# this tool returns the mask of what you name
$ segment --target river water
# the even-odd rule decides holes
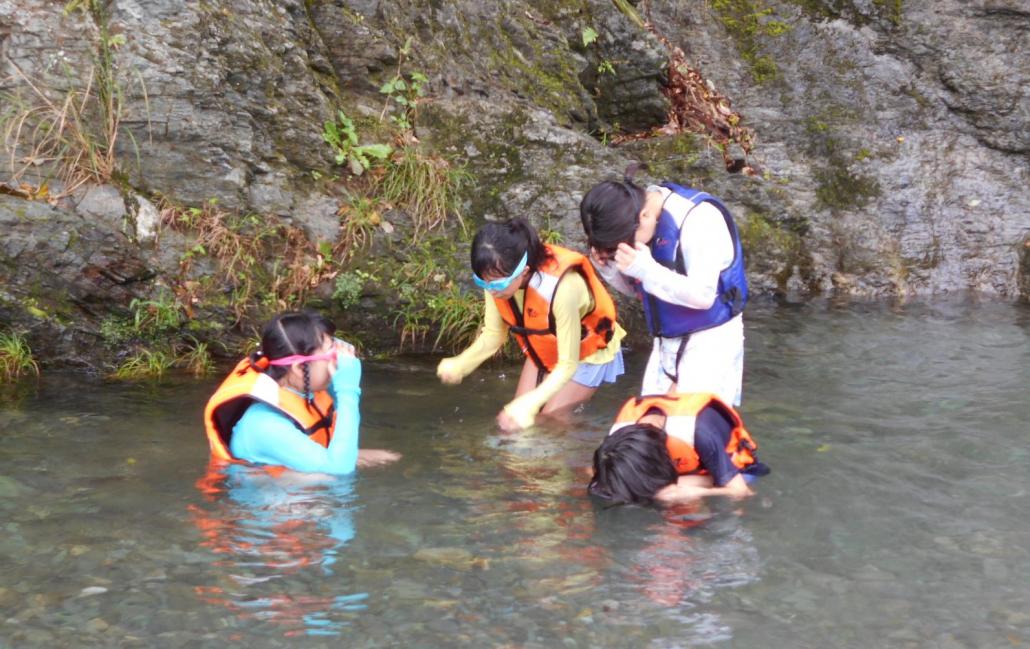
[[[173,378],[158,384],[110,384],[74,375],[46,374],[38,387],[5,394],[0,431],[0,647],[694,647],[1030,647],[1030,389],[1030,309],[968,302],[896,308],[753,304],[748,311],[743,415],[772,471],[744,502],[720,498],[673,508],[603,508],[585,497],[586,467],[617,406],[637,388],[646,350],[629,351],[629,376],[600,392],[567,429],[543,428],[512,436],[496,433],[492,417],[515,389],[516,369],[499,365],[482,369],[457,388],[437,384],[431,359],[365,363],[362,446],[390,448],[405,455],[396,465],[362,471],[355,478],[271,477],[260,471],[209,472],[200,418],[204,401],[217,381]]]

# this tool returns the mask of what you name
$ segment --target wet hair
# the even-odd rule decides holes
[[[667,434],[661,428],[648,424],[633,424],[622,428],[607,436],[595,453],[593,459],[594,475],[588,486],[588,492],[592,495],[615,504],[644,503],[651,502],[658,491],[678,480],[678,474],[666,447]]]
[[[515,270],[524,254],[528,253],[527,267],[532,271],[538,270],[541,265],[551,254],[541,241],[536,231],[528,222],[521,218],[514,218],[503,222],[488,222],[479,229],[474,237],[471,248],[471,267],[474,273],[482,278],[491,273],[508,276]]]
[[[644,205],[646,194],[645,189],[634,183],[633,178],[640,165],[635,163],[627,168],[621,181],[609,180],[597,184],[584,195],[580,205],[580,216],[589,246],[601,250],[614,250],[621,243],[632,243],[639,221],[639,215]]]
[[[276,316],[266,324],[262,332],[260,349],[250,355],[250,362],[255,366],[262,357],[273,360],[293,355],[314,355],[323,346],[325,336],[332,336],[335,332],[335,324],[315,312],[284,312]],[[263,371],[278,382],[287,372],[289,366],[268,366]],[[305,394],[311,395],[308,362],[302,364]],[[308,397],[309,406],[313,406],[312,397]]]

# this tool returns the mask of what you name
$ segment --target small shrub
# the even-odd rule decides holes
[[[459,349],[467,346],[476,338],[482,317],[482,298],[480,294],[462,290],[451,282],[443,291],[429,298],[427,305],[427,318],[438,327],[438,333],[433,345],[434,350],[439,349],[442,341],[446,341],[449,346]]]
[[[387,95],[387,99],[380,117],[382,122],[392,103],[400,107],[400,113],[390,118],[393,123],[401,132],[414,131],[418,104],[425,93],[424,85],[428,83],[428,79],[423,73],[415,71],[405,75],[402,71],[404,65],[412,50],[413,38],[409,36],[399,51],[397,66],[394,76],[380,87],[380,93]]]
[[[539,230],[539,237],[543,243],[555,245],[562,245],[564,238],[561,232],[559,231],[547,228],[543,228]]]
[[[377,144],[361,145],[354,122],[340,109],[336,121],[325,121],[322,136],[324,141],[330,146],[335,154],[335,162],[339,165],[347,165],[352,174],[358,176],[370,169],[377,163],[381,163],[389,157],[394,149],[388,144]]]
[[[455,350],[465,346],[475,338],[482,316],[482,294],[477,291],[463,291],[461,282],[454,281],[465,269],[456,257],[456,248],[453,240],[438,237],[426,241],[411,250],[409,260],[401,266],[397,275],[392,278],[391,284],[400,296],[399,305],[394,311],[394,322],[401,332],[400,348],[421,346],[431,330],[437,327],[437,335],[432,346],[434,350],[444,348]]]
[[[387,107],[384,107],[384,114],[390,102],[396,103],[401,109],[400,114],[391,116],[391,121],[402,131],[413,130],[416,119],[415,115],[420,98],[425,95],[424,85],[428,82],[428,78],[418,71],[410,73],[407,80],[399,73],[392,79],[383,84],[380,88],[380,92],[388,96]]]
[[[117,82],[113,51],[126,43],[125,35],[108,33],[106,3],[99,0],[72,0],[65,8],[65,14],[80,11],[91,16],[99,29],[91,69],[83,76],[84,84],[64,90],[47,87],[41,79],[30,77],[13,63],[14,74],[30,89],[25,93],[3,93],[0,97],[9,108],[0,115],[0,127],[5,147],[11,151],[10,165],[13,179],[17,180],[28,171],[42,167],[62,182],[63,188],[57,196],[65,196],[86,183],[102,184],[110,181],[117,171],[116,144],[122,132],[121,124],[124,117],[123,87]],[[130,131],[125,132],[139,152]],[[139,81],[145,99],[147,89]]]
[[[111,315],[107,317],[101,322],[99,330],[101,336],[104,341],[110,345],[118,345],[126,342],[132,339],[135,334],[135,329],[131,321]]]
[[[358,193],[348,194],[347,201],[342,204],[338,213],[341,220],[341,229],[339,237],[339,242],[336,247],[336,252],[342,260],[346,260],[371,243],[373,232],[382,222],[381,212],[382,206],[378,200]]]
[[[161,226],[196,236],[195,244],[180,258],[181,283],[177,290],[185,296],[181,306],[188,315],[193,301],[202,301],[205,293],[215,289],[186,279],[195,259],[205,256],[213,257],[218,267],[218,281],[223,283],[217,290],[226,292],[238,324],[256,308],[266,311],[274,311],[292,307],[302,302],[310,289],[335,273],[331,259],[334,252],[329,244],[313,245],[301,230],[252,213],[235,213],[219,208],[216,201],[209,201],[201,207],[184,208],[164,199],[161,203]]]
[[[133,299],[130,303],[129,308],[132,313],[134,330],[142,339],[151,339],[178,329],[184,319],[181,306],[171,293],[164,293],[154,300]]]
[[[200,377],[210,374],[214,369],[214,363],[206,343],[200,342],[192,338],[192,347],[185,352],[176,357],[175,364],[182,367],[195,376]]]
[[[161,350],[144,350],[138,352],[119,365],[111,377],[121,380],[132,380],[146,378],[160,378],[173,366],[174,360],[169,354]]]
[[[338,275],[336,279],[332,298],[344,309],[350,309],[358,304],[363,294],[366,282],[376,279],[370,274],[360,270],[344,272]]]
[[[444,224],[451,214],[457,218],[464,235],[468,234],[464,221],[460,213],[460,195],[472,176],[462,167],[454,166],[442,157],[424,155],[416,145],[403,148],[393,159],[393,164],[381,180],[378,189],[385,201],[402,207],[411,215],[415,225],[414,239]]]
[[[0,333],[0,382],[12,382],[25,374],[32,373],[39,376],[39,367],[32,355],[31,349],[24,337],[16,332]]]

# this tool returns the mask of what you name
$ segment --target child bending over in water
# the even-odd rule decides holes
[[[617,504],[658,501],[671,502],[709,495],[745,496],[752,494],[747,482],[769,472],[768,467],[757,460],[755,453],[757,446],[735,410],[712,394],[694,393],[633,397],[621,409],[609,434],[594,454],[593,465],[594,474],[587,488],[590,494]]]
[[[624,371],[620,342],[625,333],[616,321],[616,307],[585,256],[559,246],[542,243],[533,227],[519,218],[501,223],[487,223],[475,235],[470,252],[474,283],[484,290],[484,326],[476,340],[461,355],[441,360],[436,373],[445,384],[456,384],[501,348],[510,333],[516,338],[526,356],[514,399],[497,414],[498,427],[508,432],[532,426],[538,413],[557,414],[589,399],[602,383],[615,381]]]

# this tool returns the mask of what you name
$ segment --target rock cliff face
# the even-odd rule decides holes
[[[45,0],[0,0],[0,90],[5,102],[4,179],[32,152],[9,118],[44,95],[55,102],[98,78],[118,102],[117,171],[108,187],[84,186],[48,206],[16,196],[0,196],[4,240],[0,250],[0,323],[31,331],[35,341],[65,340],[46,354],[67,359],[87,350],[105,313],[150,295],[179,271],[190,237],[153,235],[156,196],[188,206],[212,204],[301,229],[313,245],[337,240],[343,198],[316,178],[334,173],[332,153],[322,138],[322,125],[340,110],[373,122],[385,112],[379,86],[400,71],[420,70],[429,78],[415,128],[422,145],[467,165],[473,181],[465,202],[470,222],[521,215],[560,234],[573,247],[581,242],[577,206],[583,191],[636,159],[650,163],[650,177],[692,183],[724,198],[735,211],[747,240],[750,278],[757,290],[805,295],[918,296],[972,290],[1007,300],[1030,296],[1030,127],[1029,9],[1018,0],[723,0],[638,3],[637,11],[724,95],[757,135],[749,161],[758,175],[728,173],[721,155],[700,136],[672,136],[609,146],[609,137],[661,127],[670,105],[661,90],[670,53],[659,39],[608,0],[416,1],[336,0],[85,0],[68,12]],[[33,195],[49,167],[38,159],[8,184],[7,194]],[[61,182],[49,180],[50,196],[60,193]]]

